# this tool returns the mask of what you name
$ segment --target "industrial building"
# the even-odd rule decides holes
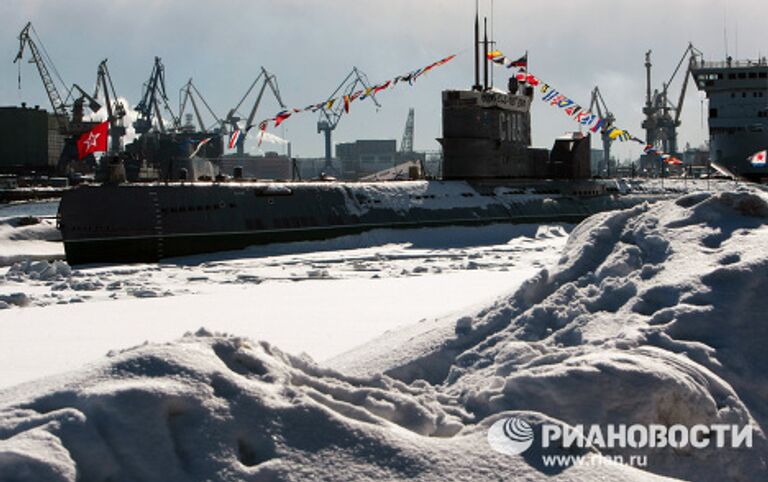
[[[351,143],[344,143],[336,144],[336,155],[341,163],[341,174],[344,179],[358,179],[395,166],[397,159],[396,140],[358,140]]]
[[[55,174],[65,143],[65,137],[59,133],[57,120],[54,116],[38,106],[30,108],[23,103],[20,107],[10,106],[0,107],[0,173],[7,174],[24,174],[32,172],[47,175]]]
[[[241,176],[247,178],[252,178],[276,180],[292,180],[292,161],[287,155],[281,155],[276,152],[266,152],[264,156],[252,156],[248,155],[244,156],[232,155],[224,156],[214,161],[219,167],[219,173],[231,176],[235,176],[235,172],[236,168],[241,168]]]

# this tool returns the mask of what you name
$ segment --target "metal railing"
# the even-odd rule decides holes
[[[765,56],[755,60],[750,59],[744,60],[705,61],[701,60],[693,62],[694,68],[710,69],[711,68],[739,68],[762,67],[768,66],[768,60]]]

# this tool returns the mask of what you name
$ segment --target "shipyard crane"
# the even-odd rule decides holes
[[[239,130],[241,134],[237,138],[236,148],[238,157],[244,155],[244,145],[247,133],[254,125],[255,116],[265,91],[268,86],[282,109],[287,108],[282,100],[277,82],[276,76],[270,73],[262,66],[261,71],[252,83],[236,106],[230,110],[224,122],[231,127],[231,134]],[[239,109],[260,81],[261,83],[257,96],[248,116],[243,129],[240,128],[239,123],[242,119],[240,116]]]
[[[99,65],[97,71],[97,78],[94,96],[97,100],[101,92],[104,97],[104,104],[107,110],[107,119],[110,124],[109,134],[111,142],[110,145],[110,152],[116,152],[120,151],[122,138],[126,133],[126,129],[122,121],[126,115],[126,108],[122,101],[118,98],[110,72],[107,65],[107,59],[104,59]]]
[[[77,84],[73,84],[72,89],[70,89],[70,96],[74,92],[79,93],[78,97],[74,99],[72,106],[72,118],[73,122],[82,122],[84,118],[84,109],[85,101],[88,101],[89,109],[94,113],[98,112],[102,107],[101,103]]]
[[[360,86],[367,92],[371,87],[366,75],[354,66],[352,70],[331,94],[320,110],[320,118],[317,125],[317,133],[324,133],[325,141],[325,169],[329,172],[333,170],[331,159],[331,133],[337,126],[342,116],[345,111],[344,102],[338,101],[334,101],[334,99],[340,99],[345,96],[351,96]],[[380,107],[374,92],[369,95],[377,107]]]
[[[414,108],[410,108],[409,110],[407,119],[401,143],[401,153],[406,154],[413,152],[414,134]]]
[[[697,56],[702,54],[690,42],[668,81],[662,84],[661,90],[656,89],[651,94],[651,72],[652,66],[650,49],[645,55],[646,79],[646,100],[643,112],[646,117],[641,126],[646,130],[646,139],[649,144],[659,147],[666,153],[674,154],[678,152],[677,135],[677,129],[681,124],[680,119],[687,89],[689,79],[692,75],[692,68]],[[682,87],[677,103],[671,102],[669,88],[685,62],[688,58],[688,65],[684,75]]]
[[[180,91],[180,98],[178,119],[183,118],[188,104],[191,105],[192,110],[199,127],[199,131],[204,133],[223,132],[224,121],[217,116],[208,103],[194,84],[191,77],[188,82]],[[204,106],[215,121],[215,123],[207,127],[202,116],[198,102]]]
[[[611,145],[613,141],[608,133],[609,128],[612,127],[616,120],[614,114],[610,112],[597,85],[592,92],[590,106],[590,111],[598,113],[599,117],[605,121],[601,129],[601,138],[603,145],[604,158],[606,167],[606,176],[610,176],[610,168],[611,156],[610,158]]]
[[[46,51],[32,25],[29,21],[19,34],[19,49],[14,61],[15,64],[22,59],[24,54],[25,48],[28,47],[31,55],[30,63],[34,63],[37,68],[50,102],[61,133],[67,134],[69,130],[69,122],[67,110],[67,106],[63,101],[55,82],[49,70],[53,70],[61,84],[66,85],[61,78]],[[38,43],[33,39],[31,33],[37,37]],[[19,87],[21,80],[21,76],[19,71]]]
[[[170,113],[172,120],[172,127],[177,128],[180,123],[170,107],[166,92],[164,66],[161,61],[160,57],[155,57],[153,68],[149,79],[144,85],[144,89],[141,101],[135,108],[139,115],[138,119],[134,121],[133,126],[137,134],[143,134],[149,132],[152,128],[152,120],[153,112],[157,119],[157,126],[160,132],[165,132],[165,127],[161,112],[160,103],[162,101],[164,108]]]
[[[121,141],[126,132],[123,122],[126,112],[123,102],[118,99],[111,76],[107,66],[107,59],[104,59],[97,68],[97,76],[93,95],[88,94],[84,89],[77,84],[73,84],[70,94],[75,91],[80,95],[73,100],[72,117],[73,122],[78,123],[83,121],[84,103],[88,101],[90,110],[95,114],[105,105],[107,113],[107,120],[110,124],[109,132],[110,140],[110,152],[118,152],[121,148]],[[103,92],[104,100],[103,105],[98,99]]]

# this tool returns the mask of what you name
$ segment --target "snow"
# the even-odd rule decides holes
[[[366,367],[357,373],[373,369],[407,382],[422,378],[442,387],[480,420],[506,410],[535,410],[572,424],[607,423],[752,424],[756,430],[754,450],[688,450],[684,454],[649,452],[649,470],[669,476],[702,480],[763,480],[768,454],[764,432],[768,418],[765,402],[768,392],[768,357],[765,350],[768,328],[764,322],[768,304],[763,292],[768,279],[768,194],[755,189],[735,192],[693,194],[671,201],[619,212],[598,214],[578,226],[572,233],[557,266],[527,281],[514,295],[474,313],[470,331],[454,329],[465,322],[452,316],[435,322],[430,330],[406,333],[392,340],[378,339],[329,363],[339,368]]]
[[[27,260],[38,260],[63,259],[64,255],[63,245],[59,242],[62,238],[56,227],[54,218],[58,205],[58,201],[47,201],[31,203],[17,203],[6,205],[0,205],[0,259],[0,267],[10,265],[16,262]]]
[[[180,258],[162,264],[105,266],[71,269],[64,262],[24,261],[0,271],[0,301],[7,304],[0,312],[0,388],[74,368],[103,356],[107,351],[150,341],[170,341],[203,325],[216,330],[269,341],[294,354],[307,353],[319,361],[337,355],[388,331],[422,321],[426,325],[433,317],[491,301],[512,289],[543,266],[556,260],[567,234],[564,226],[493,225],[480,228],[454,227],[403,231],[382,230],[325,241],[252,247],[244,251]]]
[[[72,335],[85,351],[91,332],[100,351],[109,342],[115,350],[75,371],[0,389],[0,472],[21,480],[403,480],[661,480],[662,476],[705,481],[759,481],[767,472],[768,326],[764,323],[768,305],[768,194],[759,189],[735,186],[732,191],[690,193],[676,199],[593,216],[572,230],[565,244],[563,227],[496,227],[373,233],[382,241],[373,248],[353,246],[357,239],[256,249],[154,265],[85,268],[61,274],[55,264],[8,267],[1,292],[22,292],[30,302],[0,311],[1,366],[39,359],[24,381],[57,364],[49,373],[71,368],[46,339]],[[541,465],[541,447],[519,456],[498,454],[488,447],[487,431],[496,421],[514,414],[540,431],[542,424],[730,424],[754,427],[753,448],[589,448],[580,453],[593,463],[554,468]],[[606,463],[608,456],[647,455],[645,469]],[[58,304],[56,294],[81,295],[81,304]],[[163,295],[152,299],[135,298],[137,290]],[[115,339],[98,339],[105,323]],[[207,326],[178,339],[180,332],[192,326]],[[476,233],[484,242],[470,242]]]

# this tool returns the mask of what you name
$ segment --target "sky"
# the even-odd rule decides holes
[[[22,62],[20,90],[18,86],[19,67],[12,62],[18,50],[18,33],[30,20],[67,86],[75,83],[92,90],[99,61],[107,57],[117,92],[134,107],[140,99],[143,84],[149,77],[155,55],[163,59],[171,105],[178,105],[178,91],[191,78],[220,118],[236,105],[263,66],[275,75],[285,104],[300,108],[327,99],[355,65],[375,84],[427,65],[454,52],[458,58],[420,77],[413,86],[403,85],[379,94],[380,109],[369,101],[355,102],[332,135],[334,143],[366,139],[397,139],[399,147],[409,107],[415,108],[415,149],[438,150],[441,131],[441,90],[470,87],[473,83],[472,44],[475,0],[279,0],[231,0],[224,2],[193,0],[66,0],[1,0],[0,11],[0,105],[38,104],[51,109],[35,66]],[[710,60],[724,60],[726,49],[735,58],[753,58],[768,54],[768,37],[764,36],[768,4],[765,0],[652,0],[641,1],[573,0],[528,1],[480,0],[481,14],[488,16],[498,48],[513,59],[529,51],[529,71],[582,105],[588,105],[593,87],[598,85],[619,126],[640,137],[645,88],[644,54],[652,49],[654,88],[668,79],[690,41]],[[318,114],[302,113],[269,130],[273,135],[291,141],[293,156],[322,157],[324,140],[316,129]],[[557,136],[579,127],[558,110],[535,99],[532,110],[533,145],[548,148]],[[706,103],[691,83],[684,106],[679,137],[681,144],[699,145],[707,139]],[[274,98],[266,95],[256,115],[257,120],[273,117],[280,109]],[[614,153],[623,159],[640,153],[635,143],[614,143]],[[495,67],[495,86],[504,88],[509,71]],[[286,147],[280,142],[264,144],[261,149],[283,151]],[[675,99],[680,92],[680,74],[670,88]],[[254,101],[251,97],[241,110],[245,118]]]

